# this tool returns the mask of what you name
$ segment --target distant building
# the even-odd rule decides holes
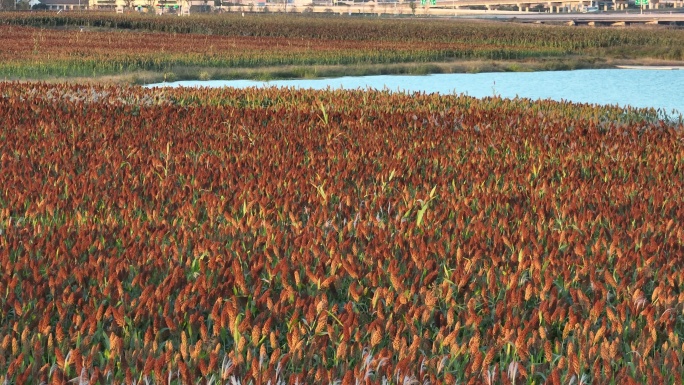
[[[91,0],[91,9],[104,10],[115,10],[119,13],[128,12],[150,12],[151,7],[156,14],[177,14],[179,15],[191,13],[206,12],[211,12],[214,10],[213,1],[195,0]]]
[[[61,11],[84,10],[88,9],[92,10],[126,12],[149,12],[151,7],[158,14],[174,14],[205,13],[215,11],[214,0],[106,0],[30,0],[30,6],[36,8],[54,11]]]
[[[261,11],[268,7],[274,6],[284,8],[287,12],[290,7],[303,7],[319,5],[331,6],[336,5],[375,4],[375,1],[363,0],[79,0],[30,0],[38,4],[41,9],[56,11],[69,11],[83,9],[118,12],[118,13],[135,12],[153,12],[159,14],[170,14],[185,15],[193,13],[208,13],[234,10],[239,9],[253,11]],[[409,1],[407,0],[378,0],[382,2]]]
[[[48,10],[57,10],[55,11],[64,10],[72,10],[87,9],[88,5],[88,0],[41,0],[40,3],[44,5]]]

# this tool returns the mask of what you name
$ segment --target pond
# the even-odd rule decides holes
[[[624,69],[590,70],[459,74],[439,74],[419,76],[403,75],[390,75],[351,77],[262,81],[244,80],[184,81],[148,85],[148,87],[166,86],[211,87],[295,87],[319,89],[334,88],[357,89],[388,89],[392,91],[438,93],[446,94],[461,93],[476,97],[483,97],[495,95],[510,98],[518,96],[535,100],[540,99],[565,100],[580,103],[656,108],[670,115],[677,115],[684,111],[684,70]]]

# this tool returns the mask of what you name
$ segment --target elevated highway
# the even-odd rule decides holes
[[[534,1],[526,0],[437,0],[435,3],[430,5],[430,9],[439,8],[462,9],[483,8],[489,11],[503,9],[510,10],[512,7],[519,11],[530,11],[554,13],[580,12],[584,11],[590,6],[597,4],[599,5],[598,11],[619,10],[627,10],[630,3],[628,0],[601,1],[593,0],[538,0]],[[678,1],[660,2],[657,0],[651,0],[644,10],[654,10],[663,8],[668,5],[675,10],[684,9],[684,0]]]
[[[512,15],[521,20],[542,21],[560,20],[571,21],[577,19],[563,17],[555,18],[540,17],[540,15],[580,15],[587,16],[577,23],[602,23],[606,20],[614,20],[617,14],[622,16],[616,17],[627,23],[639,23],[662,24],[683,22],[684,10],[684,0],[669,3],[667,10],[663,9],[666,3],[653,3],[648,7],[644,8],[643,15],[637,14],[639,10],[633,7],[628,9],[628,1],[624,0],[607,1],[585,0],[437,0],[433,3],[429,0],[423,6],[420,0],[416,0],[413,8],[408,0],[391,1],[348,2],[335,4],[331,0],[329,4],[318,2],[308,8],[315,12],[327,12],[343,14],[390,14],[401,15],[414,14],[418,16],[458,16],[484,18],[499,18],[506,15]],[[599,3],[599,12],[591,13],[583,13],[591,6]],[[278,9],[278,5],[269,4],[269,8]],[[629,17],[624,16],[627,12],[631,12]],[[306,7],[300,4],[297,8]]]
[[[621,25],[644,24],[684,25],[684,1],[671,3],[667,9],[644,9],[643,14],[636,8],[625,9],[628,2],[620,0],[610,3],[614,11],[602,11],[594,13],[581,13],[588,6],[592,5],[592,0],[438,0],[434,5],[427,1],[428,5],[421,5],[420,0],[416,0],[415,7],[411,7],[409,0],[390,1],[348,2],[318,1],[312,5],[308,0],[299,0],[305,3],[299,4],[295,0],[294,4],[288,5],[268,3],[268,11],[273,12],[300,12],[331,13],[343,15],[371,15],[404,16],[413,14],[419,17],[451,17],[481,19],[508,20],[532,23],[563,23],[571,25]],[[255,7],[256,12],[262,11],[262,7]],[[607,3],[600,2],[607,8]]]
[[[541,23],[564,23],[570,25],[609,26],[624,26],[641,24],[650,25],[679,25],[684,26],[684,12],[648,12],[642,13],[611,12],[607,13],[581,14],[574,13],[560,14],[539,13],[537,14],[525,13],[521,13],[517,15],[501,15],[498,17],[491,17],[488,15],[481,15],[475,17],[479,18],[515,19],[515,21]]]

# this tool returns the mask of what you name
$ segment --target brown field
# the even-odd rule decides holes
[[[155,89],[0,82],[0,376],[0,383],[214,383],[367,383],[492,383],[515,384],[622,383],[681,384],[683,371],[684,288],[684,133],[682,125],[660,119],[656,112],[539,101],[363,91]]]

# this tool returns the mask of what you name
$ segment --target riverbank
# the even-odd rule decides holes
[[[620,29],[597,29],[484,21],[347,18],[330,16],[254,15],[243,17],[235,15],[192,16],[185,18],[158,17],[143,15],[89,14],[18,14],[0,16],[0,45],[5,49],[0,58],[0,79],[11,81],[84,82],[142,84],[180,80],[280,79],[399,74],[506,72],[613,68],[617,65],[658,65],[679,66],[684,64],[684,31],[658,28]]]
[[[454,62],[412,63],[356,66],[323,66],[301,67],[293,66],[254,68],[213,68],[181,67],[162,72],[148,71],[138,71],[124,74],[83,77],[55,77],[35,79],[21,79],[22,82],[40,81],[50,83],[96,84],[140,85],[187,80],[273,80],[330,78],[348,76],[401,75],[419,75],[461,73],[512,72],[557,71],[591,69],[647,69],[680,68],[684,63],[679,62],[652,60],[609,60],[570,59],[566,60],[512,61],[484,61],[478,60]]]
[[[180,67],[161,72],[141,71],[117,75],[109,75],[89,77],[57,77],[27,80],[38,80],[53,83],[65,82],[74,83],[84,83],[145,84],[186,80],[234,80],[238,79],[255,80],[310,79],[349,76],[396,75],[423,75],[445,73],[517,72],[599,68],[611,68],[604,63],[584,61],[563,61],[559,60],[549,61],[526,62],[487,61],[476,60],[472,61],[386,64],[380,64],[345,66],[341,65],[289,66],[277,66],[256,68]]]

